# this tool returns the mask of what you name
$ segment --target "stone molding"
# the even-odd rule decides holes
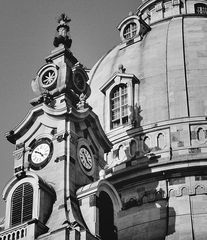
[[[172,197],[181,197],[186,195],[190,196],[195,195],[200,195],[207,194],[207,186],[206,186],[202,184],[196,184],[196,185],[189,187],[191,186],[183,185],[177,189],[170,189],[169,191],[169,195],[170,199]]]
[[[167,200],[167,197],[165,193],[162,189],[158,189],[160,190],[155,190],[145,191],[139,195],[141,195],[140,197],[136,197],[134,196],[130,197],[125,201],[126,200],[122,200],[122,210],[126,210],[131,208],[133,207],[137,207],[147,203],[152,203],[161,200]],[[168,192],[169,198],[174,197],[181,197],[186,195],[191,196],[196,195],[200,195],[207,194],[207,186],[206,186],[202,184],[197,184],[191,187],[190,187],[186,185],[183,185],[177,189],[175,189],[171,188]]]
[[[161,189],[157,190],[151,190],[142,192],[140,197],[131,197],[126,201],[122,201],[122,210],[126,210],[130,208],[143,205],[143,204],[155,202],[161,200],[166,200],[166,197],[163,190]]]

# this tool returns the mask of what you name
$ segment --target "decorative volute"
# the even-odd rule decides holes
[[[53,42],[55,49],[51,53],[46,59],[46,64],[40,68],[35,79],[31,82],[32,89],[38,97],[32,100],[31,103],[34,106],[44,102],[48,105],[52,104],[53,99],[58,97],[63,93],[65,93],[70,101],[72,105],[78,108],[83,108],[86,100],[90,94],[90,88],[87,83],[88,79],[88,76],[85,69],[86,69],[83,65],[79,63],[70,50],[70,48],[72,41],[69,35],[70,31],[69,22],[71,21],[65,14],[61,14],[58,20],[57,32]]]

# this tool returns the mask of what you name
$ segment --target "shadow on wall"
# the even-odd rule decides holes
[[[150,240],[155,240],[174,239],[170,237],[175,231],[175,224],[176,216],[174,208],[169,207],[169,190],[168,192],[169,183],[167,177],[162,172],[158,173],[154,173],[151,169],[152,165],[158,163],[159,155],[153,153],[145,141],[142,141],[142,148],[145,152],[142,154],[137,150],[136,146],[128,146],[128,148],[119,149],[116,154],[118,159],[122,155],[129,156],[130,151],[134,153],[125,161],[121,161],[117,164],[117,168],[120,168],[122,164],[133,171],[128,170],[126,176],[121,179],[115,186],[121,198],[122,204],[122,210],[118,213],[117,220],[118,239],[121,240],[129,239]],[[139,132],[142,136],[145,134],[141,127],[142,116],[141,115],[142,110],[140,106],[135,106],[135,112],[131,111],[130,118],[135,127],[139,127]],[[129,139],[131,136],[131,129],[128,133]],[[130,147],[135,149],[129,149]],[[114,169],[116,169],[115,165]]]
[[[101,237],[102,240],[118,240],[117,235],[117,229],[115,225],[114,224],[114,210],[112,201],[108,194],[105,192],[101,192],[99,196],[99,233]]]
[[[134,127],[139,127],[141,126],[141,122],[143,119],[141,115],[142,109],[140,108],[142,107],[137,105],[137,103],[134,107],[130,106],[129,111],[130,111],[129,116],[129,118],[132,123]]]

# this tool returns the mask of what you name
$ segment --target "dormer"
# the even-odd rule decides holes
[[[129,13],[129,16],[124,19],[117,27],[120,33],[121,45],[123,47],[134,43],[138,41],[141,41],[146,33],[151,30],[150,26],[148,26],[146,22],[145,22],[138,16],[131,13]]]
[[[120,127],[127,126],[134,123],[134,116],[135,96],[135,92],[138,93],[138,89],[139,81],[134,74],[126,73],[124,68],[122,64],[119,67],[119,71],[114,73],[108,80],[105,84],[101,86],[100,90],[105,96],[105,104],[106,108],[105,119],[106,126],[105,127],[106,132],[116,129]]]

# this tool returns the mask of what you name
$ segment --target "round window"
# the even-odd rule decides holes
[[[57,70],[55,66],[48,66],[44,68],[43,68],[41,73],[40,76],[40,83],[42,87],[48,89],[52,87],[56,81],[57,79],[58,74]]]

